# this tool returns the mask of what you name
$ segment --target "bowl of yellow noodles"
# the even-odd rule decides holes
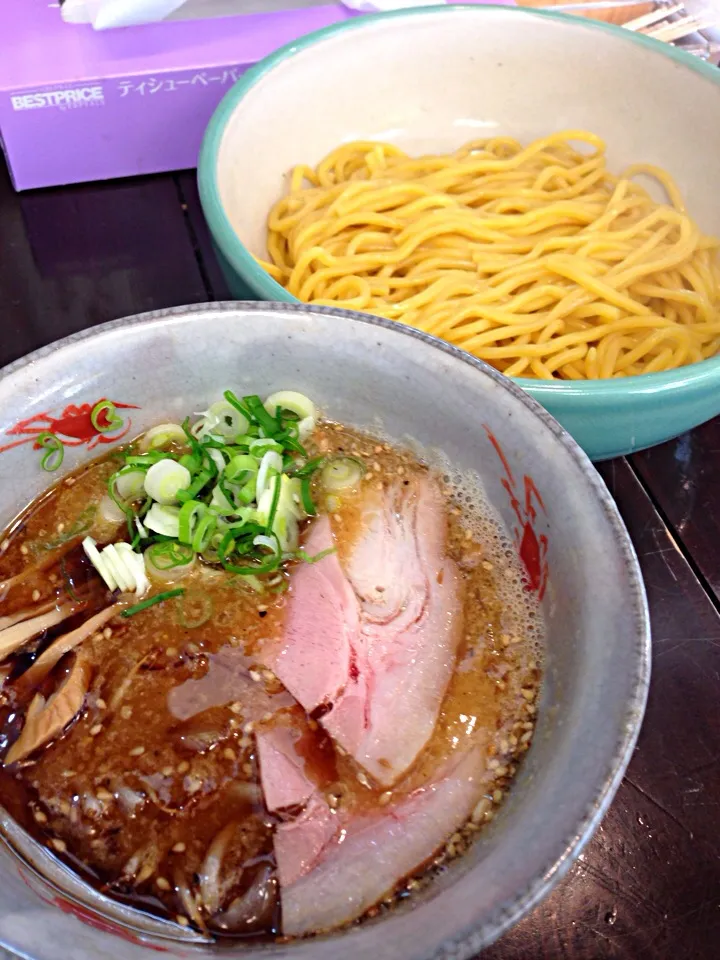
[[[660,443],[720,413],[720,71],[666,44],[605,24],[548,12],[506,7],[446,6],[357,18],[310,35],[276,52],[242,77],[223,100],[210,122],[202,147],[198,174],[202,205],[233,296],[334,306],[379,315],[447,340],[500,370],[538,399],[597,461]]]

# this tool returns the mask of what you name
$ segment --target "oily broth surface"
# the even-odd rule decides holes
[[[453,752],[477,741],[485,748],[493,783],[465,829],[451,838],[435,864],[460,853],[498,804],[532,735],[539,677],[537,611],[524,589],[520,569],[492,514],[478,497],[469,508],[462,490],[445,483],[449,501],[448,553],[459,565],[464,583],[464,632],[457,665],[433,737],[417,764],[392,791],[378,792],[348,758],[341,756],[269,673],[253,660],[261,645],[281,636],[287,592],[257,592],[224,572],[201,566],[183,581],[187,594],[126,619],[117,618],[81,646],[94,669],[83,711],[62,736],[15,768],[0,768],[0,801],[36,838],[108,894],[184,924],[203,922],[194,895],[204,888],[208,852],[214,843],[224,845],[221,903],[229,902],[273,869],[272,832],[277,820],[263,808],[252,733],[275,721],[308,728],[298,746],[333,807],[374,809],[419,786]],[[90,597],[95,610],[112,600],[80,553],[79,542],[94,522],[94,510],[117,463],[110,455],[83,468],[33,504],[5,535],[0,558],[0,582],[28,567],[38,567],[23,586],[0,595],[0,617],[39,601],[66,600],[69,588]],[[368,466],[362,485],[404,484],[413,473],[428,470],[415,455],[334,423],[320,424],[308,452],[358,456]],[[0,708],[0,752],[15,738],[31,693],[14,679],[68,625],[64,624],[13,661]],[[341,560],[359,532],[359,492],[339,498],[322,492],[316,476],[313,487],[319,511],[329,513]],[[271,901],[256,930],[212,928],[217,933],[278,934],[278,906]],[[400,886],[398,897],[427,881],[430,873],[422,871]],[[46,693],[70,666],[72,654],[58,665]],[[193,625],[209,609],[208,621]]]

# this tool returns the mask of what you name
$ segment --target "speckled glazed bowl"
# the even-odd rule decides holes
[[[199,184],[204,211],[234,296],[296,302],[292,297],[255,262],[253,254],[266,256],[265,225],[269,210],[283,192],[285,174],[299,161],[313,165],[337,145],[360,138],[395,142],[411,152],[447,152],[474,138],[506,134],[526,142],[562,129],[589,129],[607,140],[609,167],[619,170],[631,162],[659,163],[674,175],[693,215],[704,230],[720,236],[720,71],[670,46],[616,27],[555,13],[500,7],[440,7],[413,10],[354,20],[314,33],[276,52],[242,77],[224,98],[209,125],[200,155]],[[673,371],[618,380],[546,383],[524,378],[517,381],[555,416],[593,459],[605,459],[662,442],[720,413],[720,357]]]
[[[524,558],[532,588],[541,594],[547,629],[545,676],[536,735],[506,803],[473,848],[426,891],[400,909],[355,928],[311,941],[266,946],[237,945],[219,952],[190,933],[111,902],[84,885],[0,811],[0,942],[31,960],[207,960],[215,956],[239,960],[465,960],[497,937],[553,887],[582,849],[612,799],[633,748],[643,712],[649,676],[649,633],[645,599],[635,554],[611,498],[588,459],[556,422],[522,390],[471,356],[405,327],[351,313],[269,304],[224,304],[180,309],[117,321],[61,341],[7,368],[0,377],[0,522],[4,527],[48,482],[32,444],[32,428],[51,429],[67,441],[65,470],[121,440],[121,434],[97,434],[88,413],[100,397],[128,405],[126,427],[132,434],[205,406],[222,388],[265,393],[282,387],[306,391],[332,418],[370,429],[380,421],[391,438],[413,437],[427,448],[439,448],[457,466],[479,473],[492,503]]]

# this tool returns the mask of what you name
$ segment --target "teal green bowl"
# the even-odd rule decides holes
[[[378,139],[397,143],[410,152],[446,152],[480,136],[509,134],[525,142],[567,128],[587,129],[605,138],[611,169],[642,161],[663,166],[676,178],[691,213],[705,232],[720,236],[720,71],[677,49],[616,27],[555,13],[496,6],[451,6],[422,8],[353,19],[302,38],[259,63],[232,87],[211,119],[201,149],[198,172],[201,201],[225,276],[235,298],[297,302],[259,266],[254,256],[265,257],[266,217],[283,192],[287,173],[298,162],[314,164],[340,143],[358,139]],[[627,454],[672,438],[720,413],[720,356],[668,372],[608,380],[575,382],[518,378],[516,382],[541,403],[566,428],[594,461]]]

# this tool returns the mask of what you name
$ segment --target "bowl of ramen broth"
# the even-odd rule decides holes
[[[616,348],[630,352],[634,347],[621,338],[643,307],[612,298],[563,328],[564,306],[554,320],[546,286],[565,287],[551,269],[536,283],[544,288],[513,322],[539,342],[586,336],[588,320],[609,325],[604,333],[607,354],[598,345],[596,372],[558,347],[568,362],[549,381],[528,367],[514,372],[517,355],[488,325],[498,316],[482,311],[483,284],[476,285],[472,264],[493,260],[492,238],[456,264],[468,288],[447,283],[433,295],[428,286],[411,286],[408,306],[399,301],[413,271],[418,279],[426,264],[408,258],[394,269],[401,281],[389,290],[362,280],[384,276],[374,260],[363,266],[362,254],[392,255],[417,236],[412,230],[415,215],[389,200],[363,207],[361,149],[348,154],[344,169],[328,167],[324,187],[359,176],[329,207],[289,199],[283,215],[285,226],[268,235],[276,205],[300,186],[310,188],[316,181],[291,180],[291,172],[304,166],[312,177],[324,159],[353,143],[366,144],[373,180],[382,181],[393,148],[403,150],[413,160],[427,155],[442,161],[469,144],[497,140],[499,155],[513,139],[523,148],[566,131],[587,132],[604,142],[606,170],[616,176],[638,163],[661,168],[673,177],[690,216],[702,233],[720,238],[720,176],[715,158],[720,150],[720,75],[717,70],[671,45],[607,24],[553,12],[508,7],[428,7],[363,17],[314,33],[279,50],[246,73],[226,95],[209,124],[200,155],[198,178],[203,209],[233,296],[268,300],[316,302],[385,315],[465,346],[505,371],[557,418],[593,460],[602,460],[657,444],[720,413],[720,359],[717,358],[718,273],[714,282],[714,305],[704,315],[711,326],[702,349],[684,354],[676,367],[666,341],[641,349],[631,365],[610,360]],[[445,206],[429,207],[424,221],[431,233],[431,241],[446,258],[466,242],[461,229],[432,241],[432,220],[443,222]],[[675,294],[651,304],[653,332],[672,313]],[[300,276],[295,280],[278,268],[269,240],[297,250],[283,256]],[[500,313],[526,289],[519,282],[491,304]],[[428,193],[458,193],[460,185],[441,177]],[[664,202],[661,184],[640,176],[654,203]],[[522,198],[503,193],[504,212],[525,211]],[[670,272],[656,283],[691,289]],[[552,321],[539,334],[533,325],[544,310]],[[554,237],[562,237],[571,219],[552,222]],[[460,212],[471,229],[477,200]],[[465,298],[480,297],[476,311],[464,314]],[[453,268],[453,261],[427,269],[426,277]],[[644,255],[633,246],[628,252],[633,264]],[[373,161],[373,144],[387,144]],[[578,147],[583,156],[593,153],[589,143]],[[354,239],[362,221],[365,238]]]
[[[452,839],[433,872],[390,904],[344,929],[286,942],[273,936],[224,941],[222,956],[284,960],[369,960],[380,955],[397,960],[470,958],[536,904],[568,870],[606,811],[630,758],[642,718],[649,679],[649,626],[644,593],[635,553],[609,493],[579,447],[539,405],[495,370],[446,344],[405,327],[358,314],[300,306],[232,303],[170,310],[116,321],[67,338],[9,366],[0,377],[0,525],[9,532],[2,551],[33,524],[29,518],[12,527],[13,519],[54,481],[55,493],[74,497],[75,521],[68,515],[60,530],[37,530],[31,535],[44,541],[73,530],[103,491],[83,492],[84,465],[96,458],[105,465],[127,441],[156,425],[202,411],[227,387],[241,396],[290,388],[313,398],[326,422],[330,445],[363,444],[362,436],[373,437],[369,459],[393,464],[402,484],[406,464],[424,464],[451,495],[455,517],[472,510],[479,523],[466,536],[481,549],[488,575],[475,606],[484,609],[495,577],[511,579],[521,592],[498,592],[498,617],[511,616],[513,602],[535,610],[527,637],[485,633],[483,642],[500,663],[515,640],[530,643],[540,687],[527,704],[528,745],[504,797],[490,795],[475,819],[485,822],[472,843]],[[209,957],[219,956],[211,934],[166,914],[148,892],[134,896],[126,887],[107,887],[63,844],[47,839],[45,814],[30,825],[13,797],[27,796],[30,810],[56,811],[64,777],[81,777],[95,754],[85,752],[94,733],[73,741],[91,721],[83,717],[26,767],[3,769],[0,787],[0,943],[34,960],[73,956],[73,960]],[[58,472],[43,472],[36,429],[45,428],[64,441],[64,461]],[[159,604],[145,622],[172,647],[189,638]],[[77,768],[56,771],[57,796],[49,794],[46,760],[55,756]],[[101,399],[112,400],[117,419],[107,423],[90,414]],[[489,665],[486,678],[498,697],[508,676]],[[148,722],[144,735],[149,753],[163,751]],[[191,832],[172,848],[180,858],[192,841]],[[152,661],[149,676],[161,679],[164,662]],[[68,792],[67,810],[88,800]],[[460,546],[459,559],[475,570],[476,562]],[[7,757],[8,718],[4,713],[3,748]],[[84,710],[112,709],[94,699]]]

